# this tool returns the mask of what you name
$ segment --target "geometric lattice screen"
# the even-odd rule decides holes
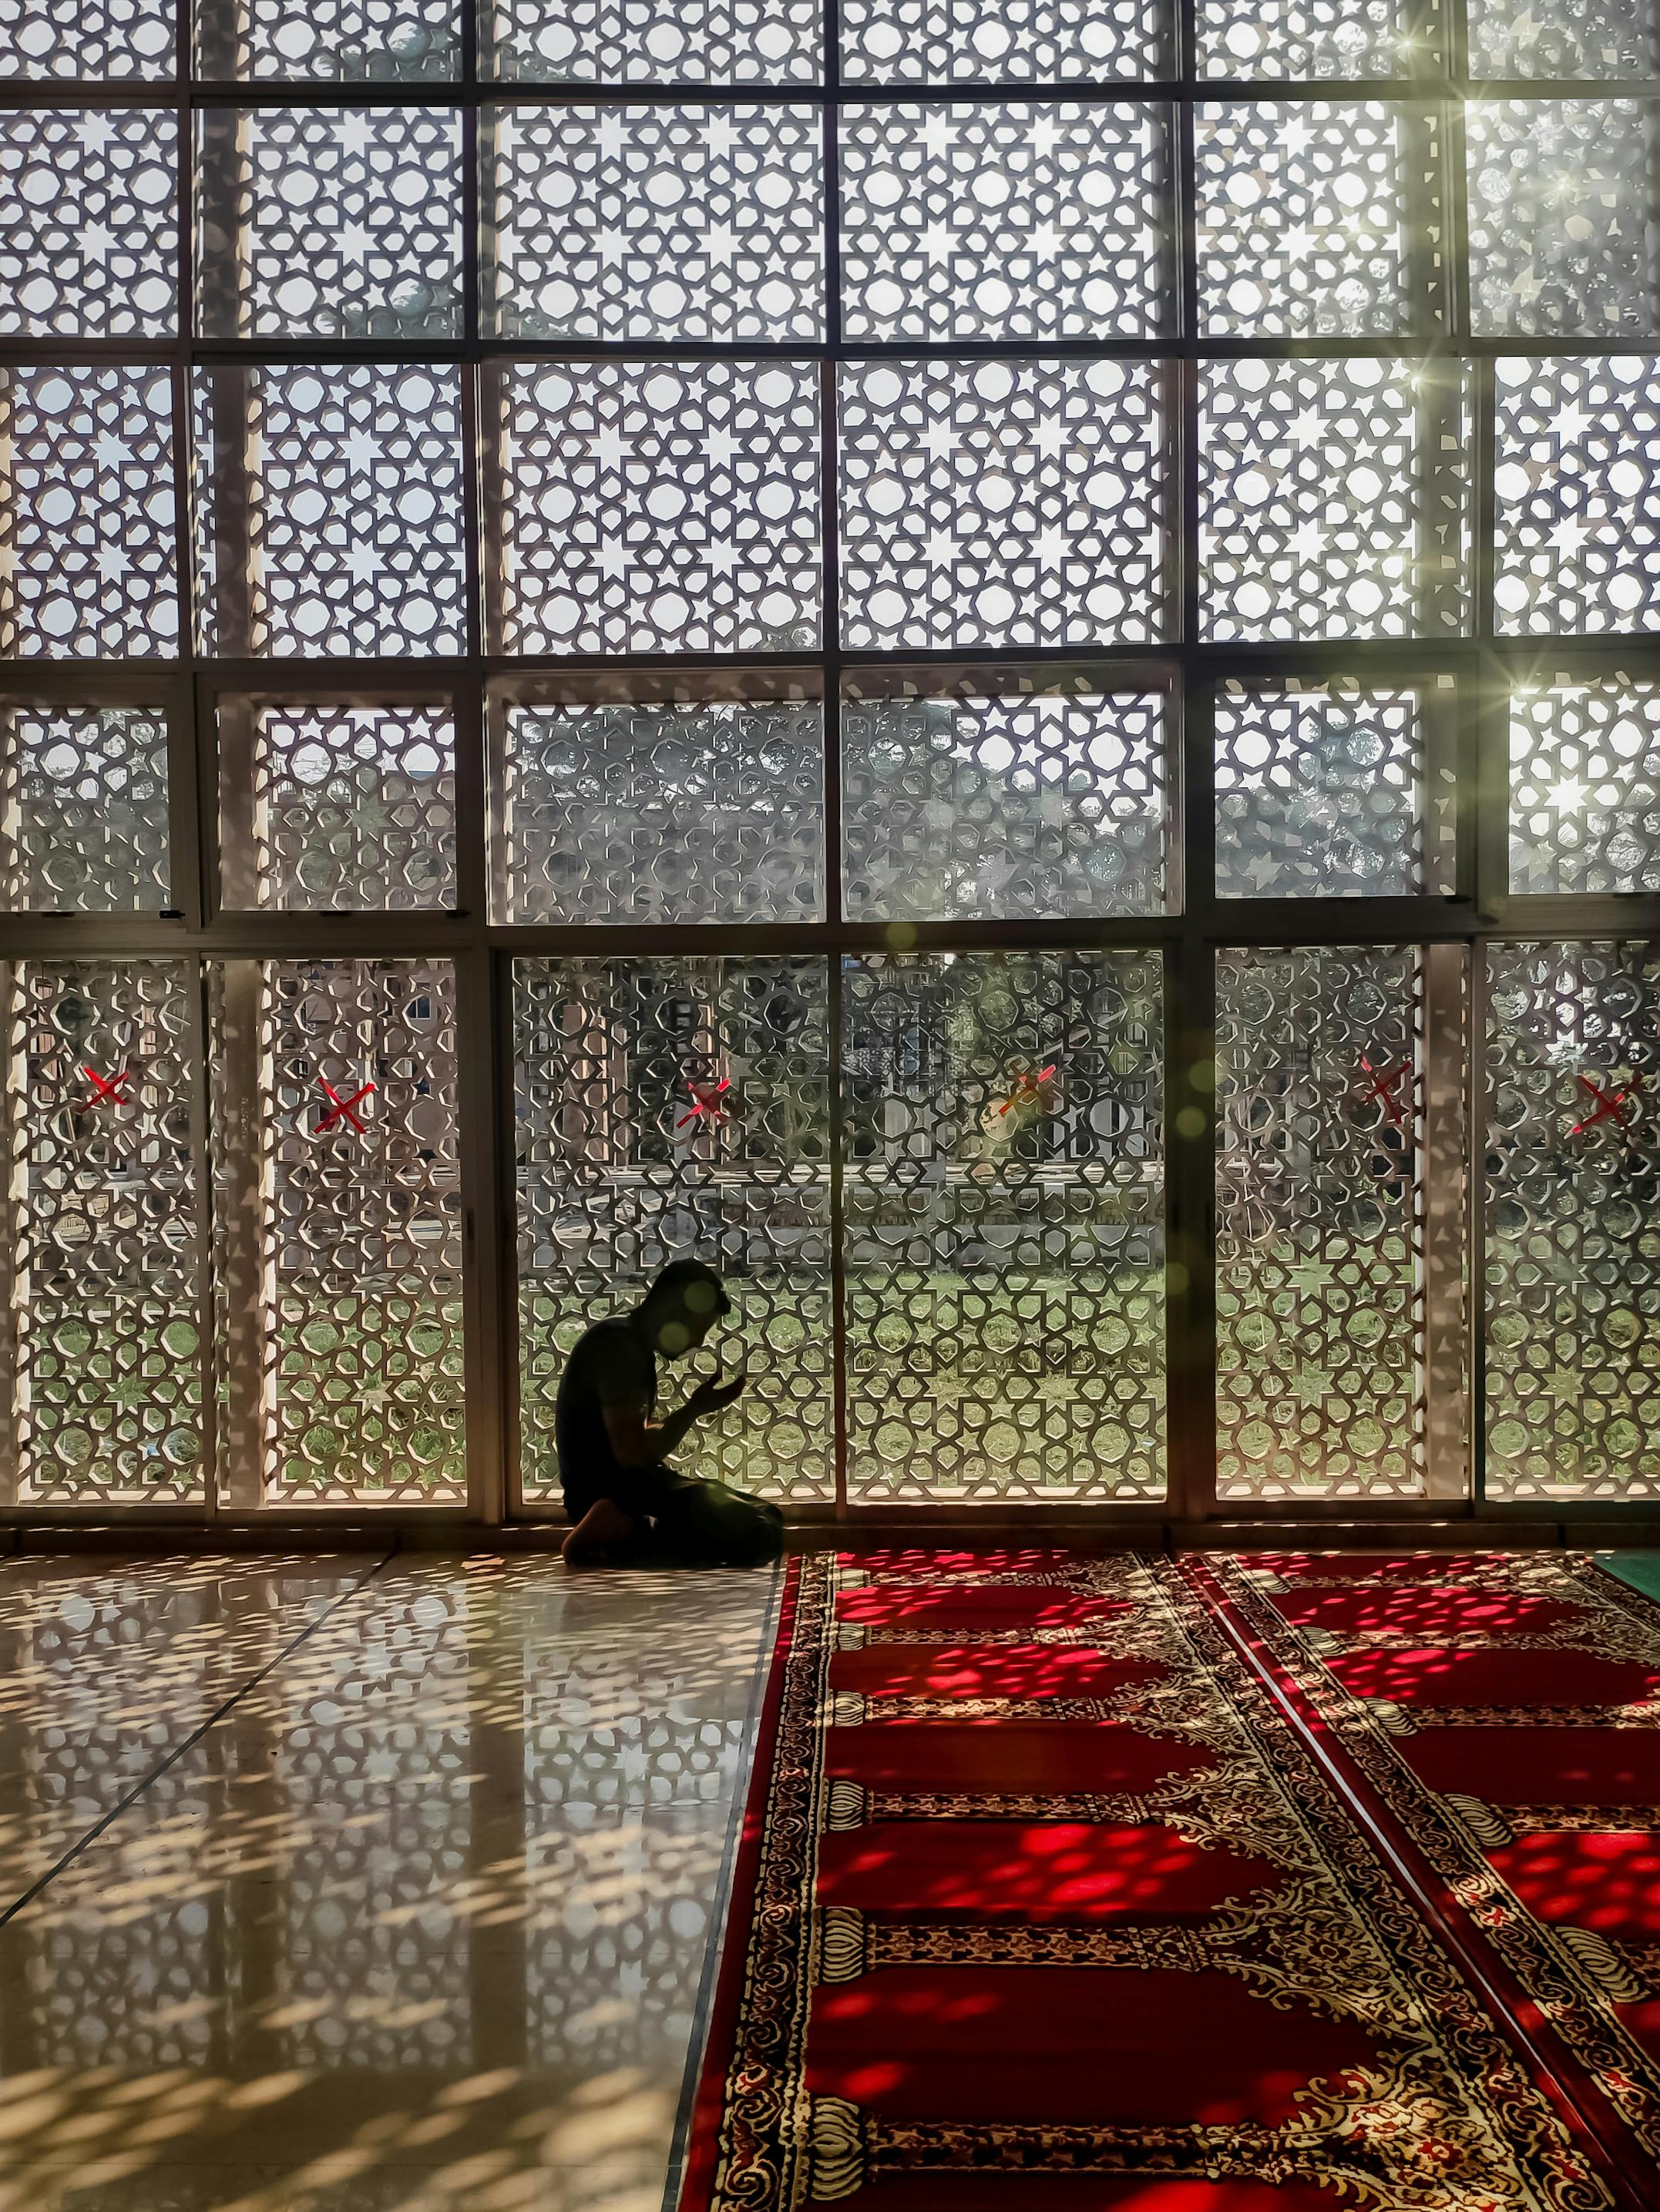
[[[428,1504],[465,1498],[461,1233],[457,1172],[454,987],[449,963],[423,960],[284,959],[228,963],[212,978],[219,1016],[215,1162],[220,1340],[226,1352],[220,1398],[235,1468],[262,1477],[256,1498],[331,1503],[365,1496]]]
[[[1660,1496],[1660,1255],[1655,1229],[1660,1171],[1654,1095],[1660,1082],[1660,945],[1631,940],[1506,945],[1493,954],[1487,1034],[1486,1138],[1487,1484],[1492,1495],[1518,1498]]]
[[[185,1499],[202,1494],[206,1322],[200,1185],[187,1096],[198,1053],[190,963],[173,960],[9,963],[6,969],[6,1122],[13,1168],[9,1196],[7,1361],[19,1498],[27,1503]]]
[[[842,982],[848,1493],[860,1502],[1160,1497],[1164,1490],[1161,962],[1154,952],[874,956],[848,961]]]
[[[1217,972],[1219,1495],[1231,1499],[1455,1495],[1463,1487],[1462,1255],[1455,1220],[1462,1192],[1463,978],[1460,947],[1296,947],[1222,953]]]
[[[521,1418],[526,1492],[544,1494],[558,1486],[552,1437],[553,1401],[564,1356],[585,1325],[634,1303],[662,1265],[694,1254],[718,1265],[737,1294],[741,1320],[718,1346],[727,1367],[746,1372],[749,1387],[718,1432],[719,1471],[739,1484],[803,1500],[834,1497],[828,1114],[828,998],[823,963],[758,957],[520,963],[515,965]],[[667,1369],[659,1387],[678,1398],[681,1370]],[[709,1371],[717,1349],[712,1342],[692,1368]]]
[[[35,0],[0,19],[0,1515],[444,1510],[486,1522],[558,1507],[552,1400],[574,1334],[687,1253],[721,1265],[737,1310],[690,1367],[744,1366],[750,1387],[682,1455],[816,1517],[1123,1508],[1126,1516],[1415,1516],[1660,1500],[1652,1437],[1660,817],[1660,50],[1644,8],[1515,0],[926,3],[544,0]]]

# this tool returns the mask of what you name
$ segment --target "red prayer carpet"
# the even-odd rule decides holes
[[[1192,1571],[1212,1575],[1293,1697],[1306,1701],[1339,1765],[1398,1825],[1404,1845],[1454,1901],[1469,1937],[1517,1986],[1581,2078],[1586,2115],[1647,2203],[1660,2206],[1660,1609],[1582,1556],[1553,1552],[1527,1554],[1249,1556]]]
[[[1210,1589],[1173,1562],[1030,1550],[814,1554],[791,1565],[682,2193],[681,2212],[803,2212],[824,2203],[874,2212],[1551,2212],[1632,2203],[1487,1983],[1436,1927],[1364,1826],[1329,1763]],[[1236,1590],[1310,1668],[1338,1645],[1371,1656],[1393,1715],[1413,1704],[1402,1663],[1416,1652],[1488,1657],[1499,1639],[1563,1638],[1581,1617],[1572,1589],[1406,1571],[1398,1583],[1263,1563],[1235,1571]],[[1594,1645],[1574,1699],[1648,1694],[1644,1656]],[[1647,1929],[1649,1863],[1636,1850],[1606,1862],[1628,1949]],[[1554,1867],[1517,1863],[1511,1876],[1574,1893]],[[1353,1704],[1383,1691],[1323,1674],[1327,1696]],[[1458,1694],[1494,1685],[1475,1673]]]

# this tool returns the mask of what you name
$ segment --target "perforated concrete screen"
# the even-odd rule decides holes
[[[516,1516],[557,1510],[552,1397],[571,1341],[681,1255],[713,1260],[736,1300],[721,1352],[751,1378],[700,1463],[815,1516],[1424,1512],[1655,1497],[1660,1005],[1659,42],[1637,0],[1098,0],[697,1],[392,0],[33,0],[0,24],[0,939],[6,1171],[0,1190],[0,1511]]]

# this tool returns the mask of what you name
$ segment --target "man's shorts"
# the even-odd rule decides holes
[[[667,1557],[688,1565],[756,1565],[778,1558],[783,1544],[783,1518],[776,1506],[715,1481],[703,1480],[662,1467],[620,1470],[590,1485],[570,1483],[564,1485],[565,1511],[574,1526],[600,1498],[611,1502],[632,1518],[654,1522],[654,1540]]]
[[[680,1473],[666,1462],[652,1467],[605,1470],[591,1476],[575,1474],[562,1479],[562,1497],[567,1516],[574,1527],[596,1503],[607,1500],[631,1518],[657,1518],[672,1510],[675,1498],[700,1487],[696,1479]]]

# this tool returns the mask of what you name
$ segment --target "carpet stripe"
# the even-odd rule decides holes
[[[1520,2006],[1566,2052],[1582,2109],[1633,2179],[1639,2203],[1651,2203],[1660,2144],[1660,1613],[1577,1554],[1481,1555],[1447,1568],[1437,1556],[1361,1562],[1258,1557],[1213,1564],[1219,1582],[1329,1732],[1346,1767],[1385,1806],[1451,1898],[1469,1934],[1520,1990]],[[1484,1602],[1501,1604],[1512,1626],[1479,1653],[1459,1648],[1456,1608],[1445,1609],[1450,1642],[1396,1640],[1444,1601],[1466,1601],[1476,1588]],[[1339,1640],[1310,1620],[1307,1597],[1341,1579],[1366,1601]],[[1555,1618],[1544,1650],[1535,1630],[1542,1609]]]
[[[1308,2212],[1341,2203],[1410,2212],[1562,2212],[1615,2202],[1489,2005],[1416,1915],[1319,1766],[1180,1573],[1164,1563],[1037,1548],[979,1556],[903,1551],[801,1560],[768,1693],[775,1717],[757,1764],[739,1880],[748,1893],[727,1941],[682,2212],[800,2212],[842,2202],[865,2212],[1136,2207],[1136,2212]],[[1494,1590],[1483,1624],[1516,1613]]]

